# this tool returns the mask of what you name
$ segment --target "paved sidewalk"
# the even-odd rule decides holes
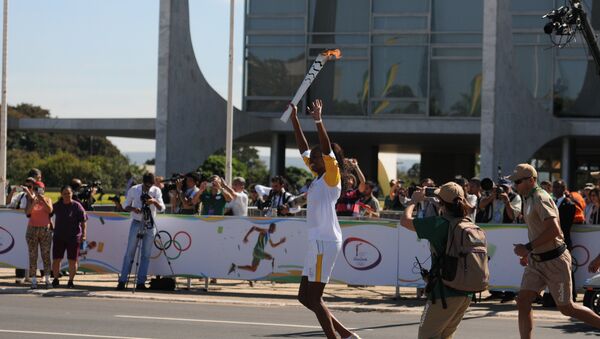
[[[27,284],[15,285],[14,269],[0,268],[0,294],[30,294],[47,296],[113,298],[119,298],[176,302],[249,305],[266,307],[273,306],[301,306],[296,299],[298,284],[288,283],[255,282],[252,288],[247,281],[218,279],[217,284],[210,284],[208,291],[204,291],[205,282],[198,279],[192,279],[191,289],[187,289],[187,278],[177,278],[177,290],[172,292],[154,291],[143,292],[115,291],[117,274],[78,274],[75,279],[76,289],[65,289],[67,280],[64,276],[58,289],[40,288],[32,291]],[[324,298],[330,309],[359,312],[407,312],[420,314],[425,303],[424,299],[416,299],[416,288],[401,288],[401,298],[395,300],[395,287],[383,286],[354,287],[338,284],[329,284],[325,291]],[[517,318],[515,301],[503,304],[496,300],[492,301],[484,301],[472,305],[469,310],[469,315],[478,316],[506,317]],[[557,311],[545,309],[535,306],[535,319],[552,320],[569,320]]]

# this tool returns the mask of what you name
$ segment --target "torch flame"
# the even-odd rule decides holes
[[[330,50],[326,50],[321,53],[320,54],[327,57],[328,60],[334,60],[339,59],[342,57],[341,52],[339,49],[332,49]]]

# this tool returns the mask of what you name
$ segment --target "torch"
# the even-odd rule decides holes
[[[304,79],[300,85],[296,93],[291,102],[294,105],[298,105],[298,104],[322,68],[323,68],[327,61],[332,60],[336,60],[341,58],[341,51],[338,49],[334,49],[332,50],[327,50],[319,54],[319,55],[314,62],[308,72]],[[280,120],[284,122],[284,123],[288,121],[291,114],[291,106],[288,107],[281,117]]]

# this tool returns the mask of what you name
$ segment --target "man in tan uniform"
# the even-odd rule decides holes
[[[529,244],[515,244],[514,253],[525,260],[521,261],[527,264],[522,280],[520,291],[517,299],[519,314],[519,329],[521,338],[531,338],[533,322],[532,311],[532,303],[543,288],[548,287],[558,307],[562,314],[581,320],[595,327],[600,329],[600,317],[587,308],[572,302],[571,273],[571,256],[565,245],[564,236],[559,225],[558,210],[551,196],[537,185],[537,172],[530,164],[519,164],[509,178],[514,184],[517,191],[524,199],[523,214],[528,227]]]

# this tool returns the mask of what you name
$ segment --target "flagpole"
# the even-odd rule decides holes
[[[2,91],[0,107],[0,193],[0,205],[6,205],[7,167],[6,163],[7,159],[7,98],[6,100],[7,91],[6,87],[7,81],[7,39],[8,17],[8,0],[4,0],[3,11],[3,31],[2,54]]]
[[[233,104],[232,100],[233,72],[234,42],[234,12],[235,0],[230,0],[230,11],[229,44],[228,71],[227,105],[226,138],[226,159],[225,178],[228,183],[232,183],[232,159],[233,137]]]

